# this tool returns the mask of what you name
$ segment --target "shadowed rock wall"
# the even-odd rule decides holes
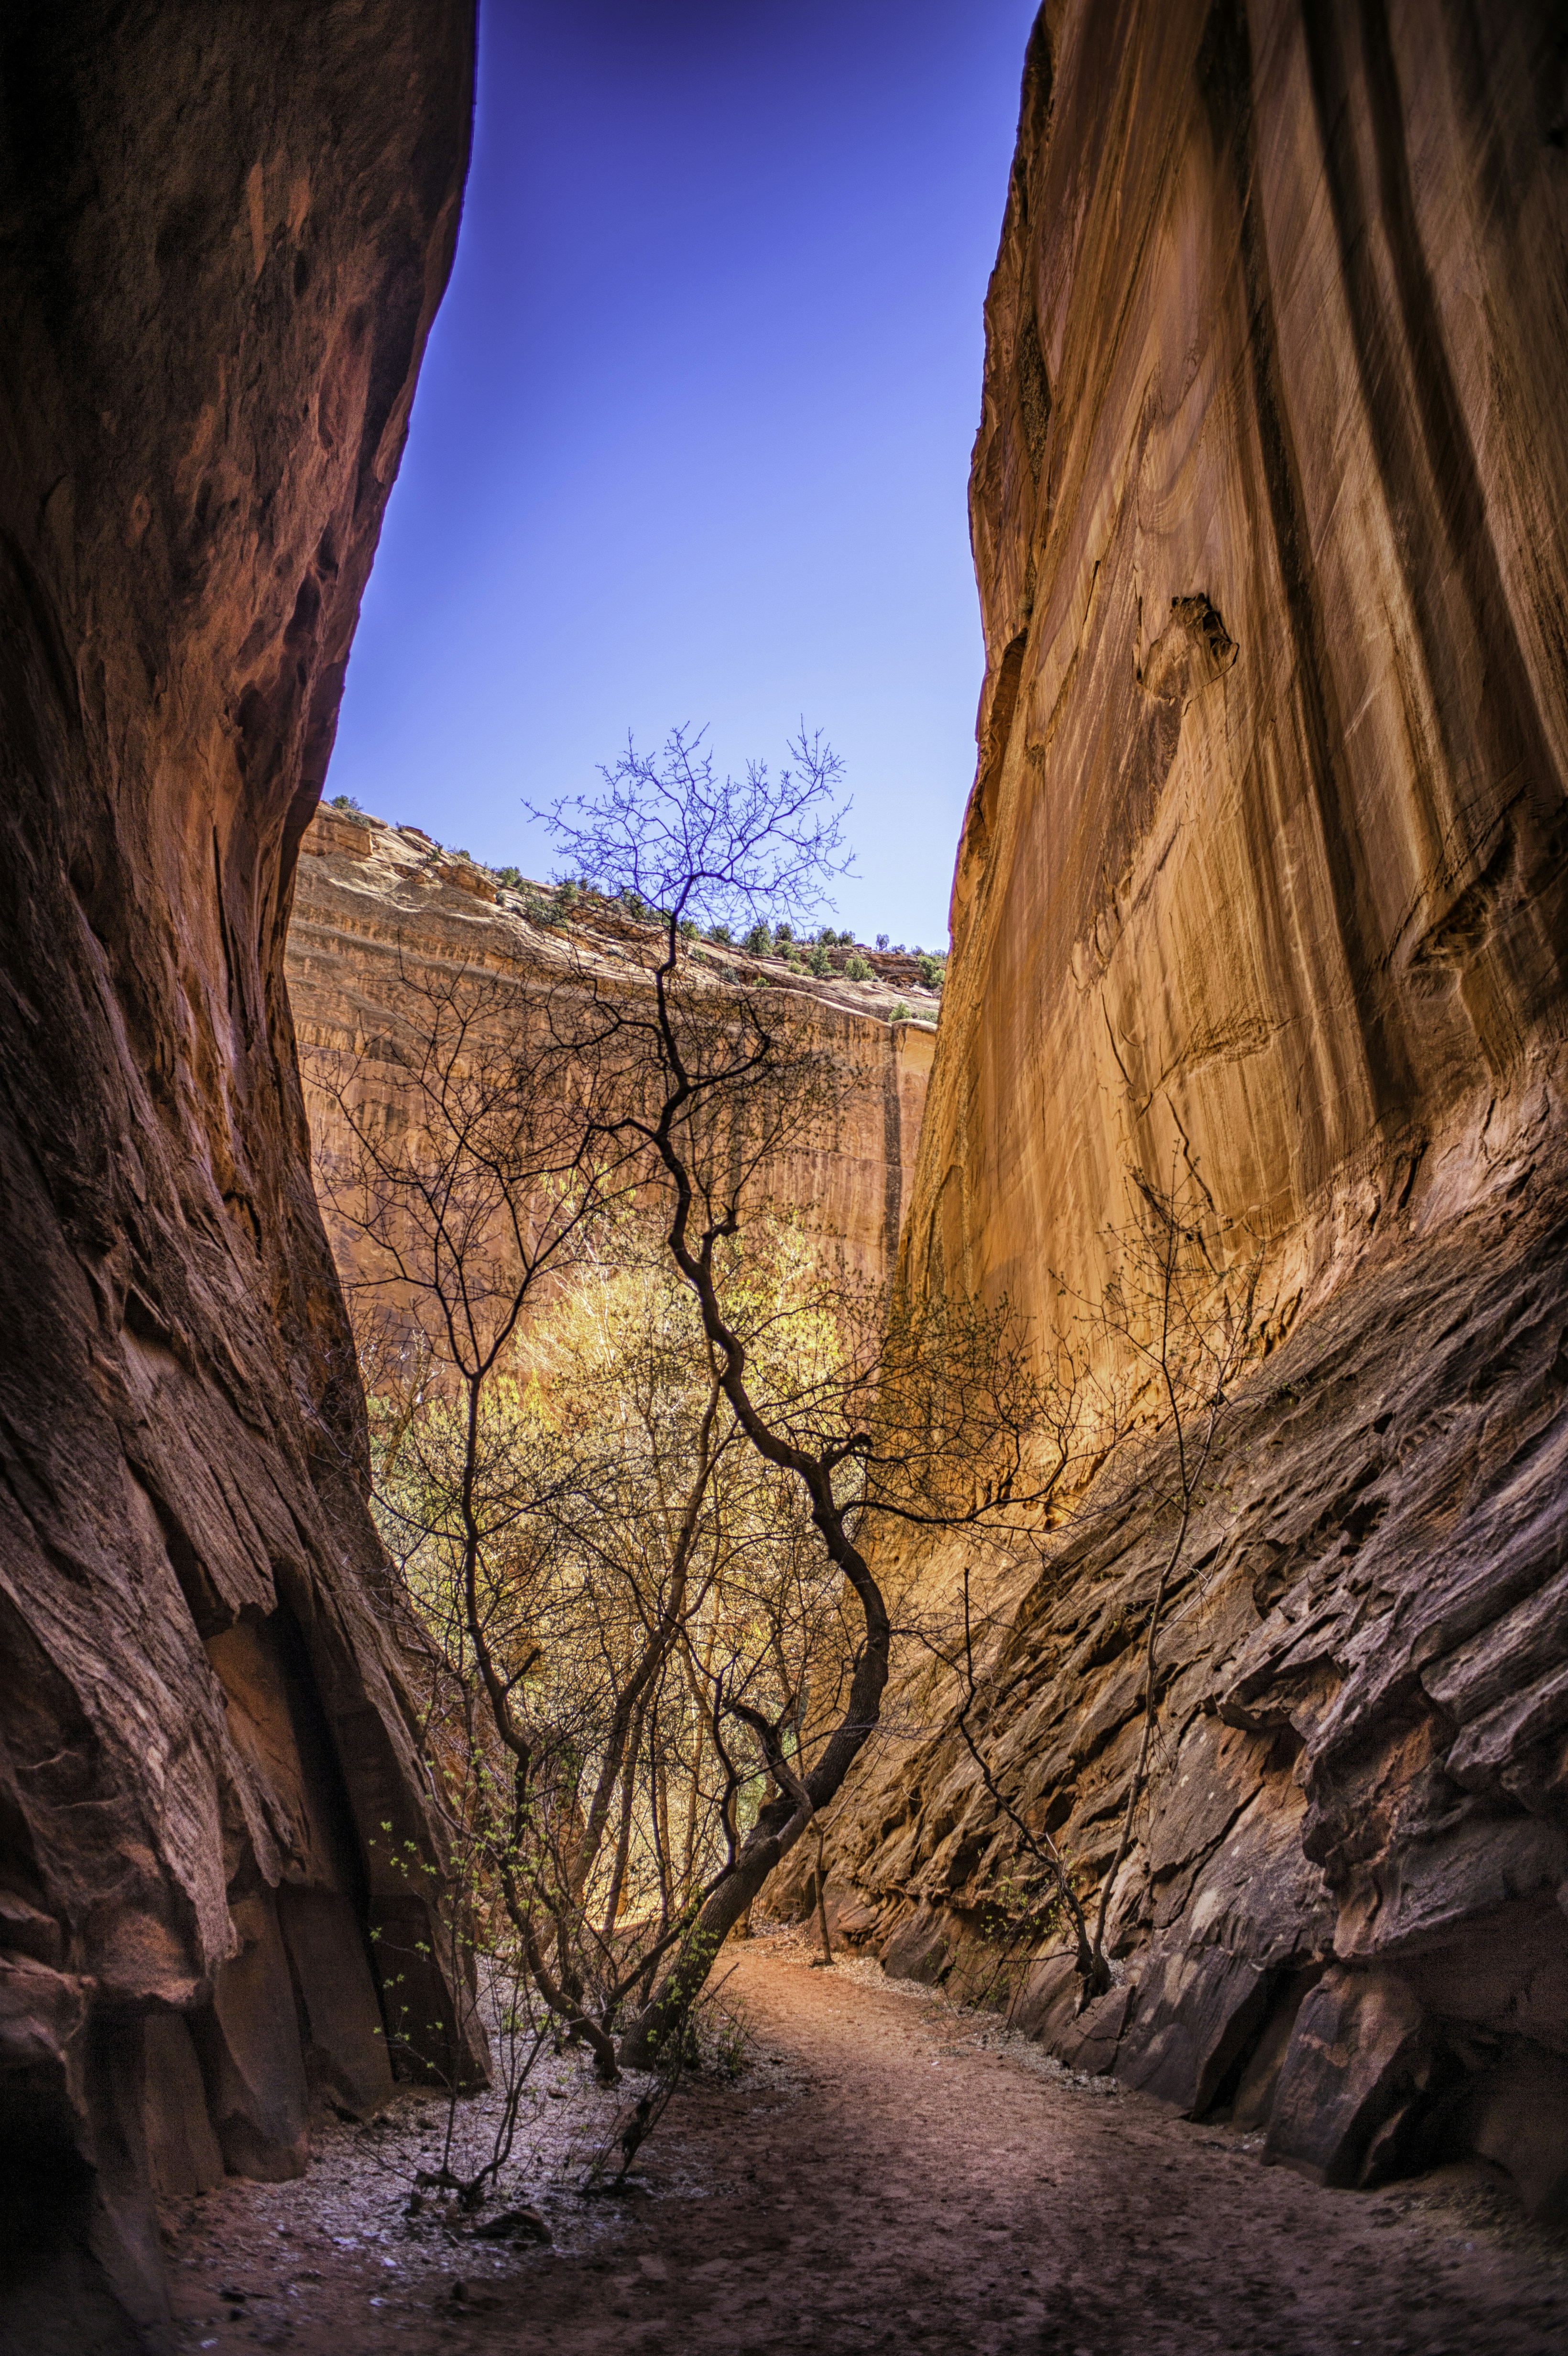
[[[452,256],[470,123],[473,27],[469,0],[325,9],[304,0],[257,9],[54,3],[7,11],[0,46],[0,2213],[7,2346],[79,2351],[158,2344],[165,2313],[148,2190],[196,2190],[229,2168],[270,2177],[303,2168],[313,2099],[368,2111],[390,2086],[368,1933],[378,1914],[394,1942],[417,1926],[368,1845],[384,1821],[431,1850],[393,1661],[368,1601],[379,1556],[362,1501],[361,1407],[321,1370],[344,1364],[342,1304],[314,1200],[282,962],[297,843],[321,789],[359,598],[404,441],[416,369]]]
[[[1542,7],[1280,0],[1051,0],[1032,35],[1000,255],[992,282],[970,511],[987,649],[977,773],[957,860],[952,959],[904,1253],[911,1282],[1003,1289],[1051,1330],[1061,1277],[1092,1295],[1104,1284],[1136,1183],[1190,1173],[1214,1214],[1269,1234],[1290,1338],[1247,1386],[1170,1614],[1157,1768],[1112,1920],[1122,1984],[1081,2019],[1069,1962],[1042,1951],[1017,2002],[1058,2051],[1200,2111],[1231,2104],[1283,2159],[1351,2183],[1464,2148],[1498,2158],[1540,2208],[1568,2202],[1568,1338],[1563,1085],[1568,568],[1558,522],[1568,498],[1568,60]],[[1140,1655],[1159,1546],[1144,1515],[1090,1511],[1037,1582],[999,1587],[981,1723],[1008,1782],[1093,1890],[1111,1860],[1139,1733]],[[1009,1847],[951,1729],[869,1754],[839,1814],[838,1868],[857,1887],[848,1918],[901,1968],[987,1976],[980,1922]],[[957,1559],[920,1563],[926,1597],[939,1601]]]

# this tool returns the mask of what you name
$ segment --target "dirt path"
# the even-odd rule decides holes
[[[1324,2192],[1258,2162],[1244,2141],[1175,2120],[1143,2098],[1077,2083],[987,2023],[885,1982],[865,1965],[814,1973],[800,1948],[775,1939],[744,1949],[733,1981],[763,2058],[738,2084],[688,2093],[647,2152],[644,2194],[627,2202],[557,2205],[557,2249],[477,2254],[411,2244],[397,2227],[344,2234],[310,2227],[311,2187],[233,2187],[213,2197],[181,2239],[189,2349],[263,2345],[333,2356],[379,2350],[674,2356],[737,2351],[942,2351],[942,2356],[1343,2356],[1343,2351],[1559,2356],[1568,2345],[1568,2245],[1527,2228],[1482,2170],[1456,2170],[1372,2196]],[[247,2293],[214,2321],[213,2276]],[[285,2196],[298,2222],[277,2222]]]

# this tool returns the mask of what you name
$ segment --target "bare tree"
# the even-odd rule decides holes
[[[1136,1208],[1130,1225],[1105,1229],[1104,1240],[1112,1275],[1100,1294],[1084,1297],[1058,1280],[1058,1298],[1070,1305],[1070,1329],[1058,1338],[1044,1373],[1038,1427],[1054,1435],[1056,1528],[1029,1534],[1043,1571],[1074,1530],[1103,1518],[1147,1532],[1157,1545],[1157,1569],[1141,1645],[1139,1740],[1123,1801],[1116,1847],[1094,1900],[1080,1894],[1081,1873],[1051,1833],[1032,1827],[1017,1794],[1007,1790],[986,1745],[969,1571],[964,1574],[961,1630],[927,1629],[924,1639],[958,1676],[961,1698],[952,1724],[1033,1871],[1007,1936],[1011,1945],[1058,1916],[1071,1927],[1082,2008],[1111,1985],[1105,1945],[1110,1911],[1147,1786],[1157,1733],[1161,1679],[1159,1646],[1168,1604],[1181,1577],[1193,1516],[1211,1479],[1233,1385],[1260,1344],[1264,1248],[1250,1226],[1221,1224],[1197,1176],[1178,1163],[1163,1186],[1130,1171]]]
[[[538,977],[400,975],[408,1076],[392,1119],[364,1097],[352,1066],[328,1076],[341,1117],[324,1190],[358,1273],[351,1290],[372,1323],[366,1365],[380,1375],[376,1505],[410,1608],[410,1652],[424,1681],[423,1755],[475,1878],[452,1899],[473,1953],[505,1958],[528,1990],[512,2014],[580,2041],[607,2081],[624,2067],[679,2071],[715,1954],[803,1832],[820,1820],[878,1720],[892,1628],[861,1540],[880,1518],[948,1530],[1011,1524],[1050,1493],[1033,1468],[1040,1388],[1011,1312],[953,1296],[918,1310],[835,1271],[779,1191],[788,1157],[837,1112],[841,1085],[807,997],[699,967],[688,954],[688,926],[805,911],[840,862],[836,761],[803,735],[784,773],[720,780],[698,744],[678,735],[653,764],[628,751],[598,798],[556,816],[589,921]],[[616,930],[613,958],[590,937],[596,924]]]
[[[623,2042],[623,2058],[648,2061],[678,2029],[721,1944],[784,1857],[832,1799],[878,1721],[892,1636],[887,1603],[859,1539],[868,1524],[888,1515],[940,1527],[965,1526],[1038,1503],[1027,1469],[1034,1393],[1023,1341],[1007,1310],[943,1302],[926,1311],[838,1317],[839,1352],[764,1361],[730,1279],[729,1250],[752,1214],[758,1175],[831,1097],[834,1075],[811,1047],[797,997],[743,988],[719,998],[683,957],[683,926],[720,923],[741,933],[770,913],[808,916],[842,861],[837,760],[803,729],[776,780],[756,763],[739,779],[719,776],[700,741],[677,731],[655,758],[629,750],[604,776],[603,794],[559,805],[549,815],[569,866],[597,889],[654,911],[658,929],[646,996],[606,999],[602,1044],[631,1082],[607,1131],[617,1152],[640,1150],[665,1198],[668,1255],[698,1306],[720,1389],[738,1429],[761,1460],[797,1487],[826,1556],[856,1600],[859,1622],[843,1704],[819,1732],[815,1759],[799,1772],[785,1752],[787,1722],[730,1697],[726,1707],[749,1727],[776,1790],[684,1936],[674,1962]]]
[[[635,1206],[637,1169],[618,1151],[594,1090],[632,1086],[590,960],[567,959],[530,991],[483,974],[401,969],[396,1008],[407,1076],[392,1108],[365,1091],[355,1062],[315,1069],[337,1113],[320,1184],[345,1252],[370,1399],[377,1515],[406,1600],[410,1666],[422,1696],[422,1751],[448,1823],[454,1875],[446,1932],[490,1981],[520,1961],[528,1998],[508,1995],[500,2018],[550,2016],[613,2078],[622,2016],[732,1861],[762,1769],[724,1733],[749,1708],[773,1723],[795,1708],[837,1611],[823,1595],[830,1569],[770,1468],[741,1440],[691,1298]],[[744,1305],[758,1365],[834,1352],[834,1332],[806,1298],[801,1236],[762,1215],[726,1252],[731,1296]],[[479,2198],[510,2143],[514,2103],[490,2162],[457,2189]],[[786,1128],[776,1108],[763,1118],[764,1143]]]
[[[1085,1912],[1069,1862],[1048,1831],[1032,1829],[1014,1799],[1008,1796],[969,1721],[979,1697],[975,1668],[970,1569],[965,1566],[963,1581],[962,1702],[955,1719],[955,1726],[992,1801],[1007,1819],[1037,1875],[1026,1891],[1022,1918],[1008,1926],[1008,1945],[1048,1922],[1055,1914],[1064,1914],[1072,1925],[1080,1987],[1080,2009],[1110,1985],[1110,1976],[1097,1941],[1091,1940]]]
[[[1258,1296],[1265,1253],[1256,1236],[1230,1237],[1230,1265],[1226,1266],[1211,1198],[1193,1175],[1174,1163],[1169,1183],[1162,1188],[1132,1173],[1142,1211],[1132,1229],[1117,1238],[1116,1271],[1094,1313],[1100,1334],[1130,1367],[1130,1378],[1114,1413],[1122,1431],[1137,1435],[1139,1460],[1132,1475],[1151,1524],[1165,1535],[1144,1644],[1142,1729],[1116,1849],[1101,1886],[1092,1953],[1096,1973],[1103,1973],[1108,1909],[1132,1839],[1157,1724],[1159,1685],[1158,1645],[1166,1603],[1183,1560],[1195,1508],[1209,1479],[1231,1388],[1257,1344]]]

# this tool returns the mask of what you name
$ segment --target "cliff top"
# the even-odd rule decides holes
[[[549,954],[548,943],[565,940],[605,961],[643,960],[654,938],[655,916],[571,884],[551,884],[497,872],[439,843],[419,829],[322,805],[304,833],[301,851],[330,862],[334,884],[428,916],[441,894],[445,916],[461,923],[464,915],[516,931],[520,951]],[[903,950],[884,950],[841,939],[822,948],[833,970],[816,974],[797,960],[810,945],[784,941],[771,953],[693,933],[688,954],[720,980],[744,980],[798,991],[848,1013],[892,1023],[935,1027],[941,991],[921,976],[942,962]],[[858,961],[869,978],[857,978],[845,969]]]

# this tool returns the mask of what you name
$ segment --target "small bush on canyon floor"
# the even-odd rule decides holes
[[[733,2083],[744,2076],[754,2062],[754,2038],[743,2015],[718,1992],[703,2008],[699,2017],[698,2058],[702,2073],[721,2083]]]

